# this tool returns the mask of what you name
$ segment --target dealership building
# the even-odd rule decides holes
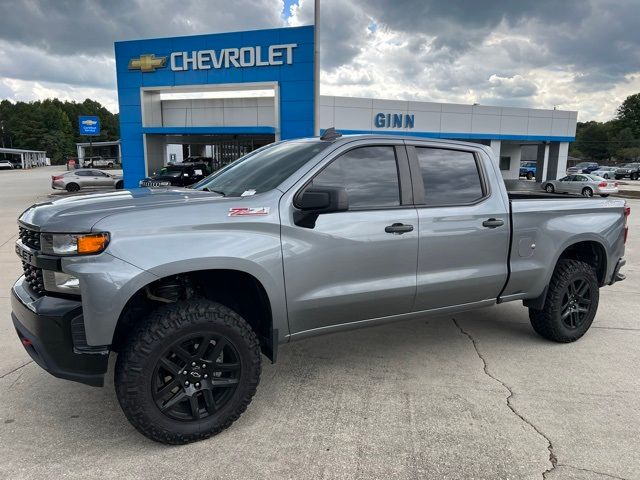
[[[139,180],[170,162],[179,162],[187,156],[208,156],[223,164],[273,141],[314,135],[317,106],[319,132],[332,126],[344,134],[370,133],[377,134],[399,134],[425,138],[442,138],[472,141],[488,145],[496,152],[504,178],[518,178],[523,145],[536,145],[537,180],[557,178],[565,173],[569,143],[575,139],[577,112],[569,111],[328,96],[317,96],[314,62],[314,27],[300,27],[121,42],[115,44],[121,135],[120,144],[126,187],[137,186]]]

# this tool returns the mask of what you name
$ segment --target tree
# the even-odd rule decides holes
[[[640,93],[632,95],[628,96],[619,107],[617,111],[617,118],[622,128],[629,128],[636,139],[640,138]]]
[[[613,156],[612,146],[609,142],[610,136],[610,130],[609,125],[595,121],[591,121],[580,124],[576,131],[576,140],[572,147],[574,151],[580,151],[585,157],[596,160],[609,159]]]

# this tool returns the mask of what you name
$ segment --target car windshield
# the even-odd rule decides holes
[[[624,168],[637,168],[640,164],[638,163],[631,163],[623,165]]]
[[[272,190],[312,158],[331,144],[327,142],[318,141],[306,142],[283,142],[269,145],[240,158],[226,167],[197,183],[192,188],[199,190],[207,190],[231,197],[251,195]]]
[[[162,168],[157,174],[157,176],[172,177],[179,177],[183,171],[183,169],[179,168],[180,169],[173,168],[167,167],[169,168]]]

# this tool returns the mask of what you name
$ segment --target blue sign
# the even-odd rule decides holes
[[[122,154],[125,183],[125,187],[134,187],[146,176],[144,135],[196,135],[277,133],[282,140],[314,135],[314,35],[313,26],[285,28],[158,39],[117,42],[115,46]],[[141,90],[154,88],[169,89],[176,87],[190,89],[221,85],[228,90],[230,84],[273,84],[277,89],[279,123],[273,127],[252,125],[227,127],[215,126],[193,126],[171,127],[154,124],[145,125],[142,116]]]
[[[100,135],[100,121],[98,116],[79,116],[79,131],[80,135],[87,136],[95,136]]]

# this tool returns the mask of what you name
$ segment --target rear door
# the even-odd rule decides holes
[[[340,148],[321,170],[302,180],[300,185],[283,197],[281,202],[282,246],[290,330],[292,334],[344,324],[411,312],[416,290],[416,265],[418,246],[418,221],[416,209],[412,204],[411,182],[405,148],[401,141],[382,140],[373,146],[368,142],[356,142]],[[345,188],[348,196],[349,210],[319,215],[312,227],[296,226],[294,219],[295,208],[292,200],[297,193],[306,188],[325,186]]]
[[[495,172],[485,170],[480,151],[456,146],[452,148],[428,147],[416,144],[408,149],[419,222],[419,242],[417,284],[417,292],[414,310],[419,311],[496,299],[504,285],[507,277],[507,262],[510,237],[508,208],[500,191],[491,191],[491,182],[503,181]]]

